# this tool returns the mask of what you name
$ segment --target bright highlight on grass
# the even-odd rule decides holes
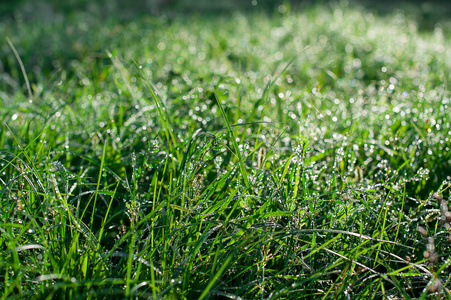
[[[450,55],[450,25],[438,18],[434,27],[423,28],[417,19],[399,9],[385,16],[341,2],[324,6],[307,6],[302,10],[292,10],[286,1],[270,13],[254,10],[217,15],[140,16],[130,21],[111,16],[101,20],[81,12],[49,20],[36,19],[0,22],[0,36],[8,37],[0,46],[0,261],[0,289],[3,299],[440,299],[450,298],[450,231],[449,194],[451,178]]]

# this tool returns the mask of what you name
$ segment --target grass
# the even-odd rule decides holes
[[[285,3],[270,14],[253,10],[220,15],[141,16],[130,22],[113,16],[101,18],[80,11],[51,18],[43,17],[6,19],[0,26],[0,35],[9,38],[0,44],[0,199],[0,287],[3,299],[127,299],[297,299],[301,298],[344,299],[372,298],[405,299],[449,298],[450,258],[448,200],[451,177],[449,72],[450,68],[450,25],[441,21],[431,30],[420,30],[415,20],[401,10],[382,16],[359,7],[342,5],[310,6],[298,12]]]

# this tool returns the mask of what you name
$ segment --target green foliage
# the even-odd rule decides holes
[[[112,16],[102,19],[80,11],[43,21],[39,17],[1,23],[0,34],[9,38],[0,47],[0,234],[0,288],[3,298],[69,299],[138,298],[192,299],[239,298],[251,299],[348,298],[449,298],[450,255],[448,207],[451,168],[449,96],[449,26],[439,22],[431,32],[419,32],[416,21],[401,11],[383,17],[345,4],[315,7],[293,12],[287,2],[270,15],[254,11],[217,16],[142,16],[130,22]]]

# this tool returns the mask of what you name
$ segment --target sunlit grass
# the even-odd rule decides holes
[[[333,5],[296,11],[280,7],[272,14],[252,11],[219,16],[140,17],[129,23],[110,17],[102,21],[82,12],[50,20],[10,21],[0,25],[0,34],[11,40],[0,45],[0,148],[0,252],[0,286],[4,298],[92,299],[103,298],[234,299],[365,298],[418,298],[449,297],[449,219],[441,197],[448,200],[451,177],[449,72],[451,65],[448,26],[439,22],[434,30],[420,32],[416,21],[400,11],[383,17],[360,8]]]

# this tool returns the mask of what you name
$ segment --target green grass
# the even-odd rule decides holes
[[[451,179],[450,52],[450,26],[443,20],[431,30],[419,30],[417,20],[399,10],[382,16],[362,8],[334,5],[312,6],[298,12],[286,5],[269,14],[253,10],[219,15],[142,16],[129,22],[112,16],[103,19],[80,11],[65,15],[27,19],[19,15],[0,24],[0,36],[9,38],[0,42],[0,288],[3,299],[289,299],[450,298],[450,253],[448,210],[441,198],[448,199]]]

